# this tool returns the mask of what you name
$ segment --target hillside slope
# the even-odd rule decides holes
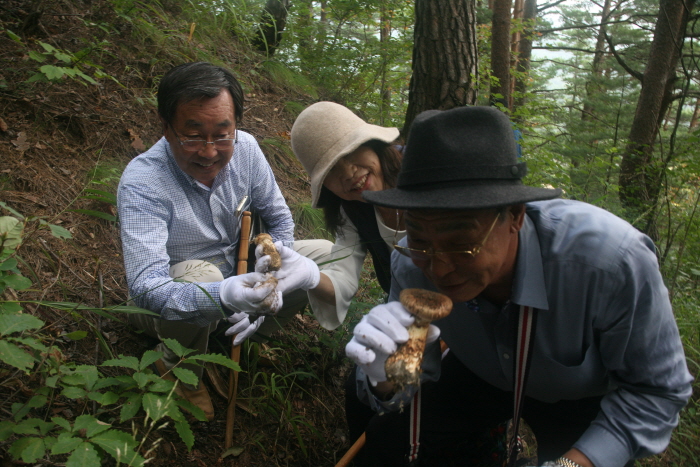
[[[312,99],[274,82],[265,72],[265,60],[228,38],[212,37],[206,42],[188,39],[189,25],[172,20],[162,11],[152,17],[150,27],[168,34],[149,33],[135,16],[116,15],[109,2],[72,0],[39,2],[6,0],[0,4],[0,201],[25,216],[41,217],[70,231],[72,240],[57,240],[45,228],[28,232],[19,253],[24,263],[19,269],[34,282],[30,291],[21,292],[20,299],[75,302],[99,308],[124,303],[126,291],[118,232],[115,222],[73,210],[89,210],[115,216],[114,205],[88,198],[90,188],[113,193],[120,173],[128,161],[160,138],[153,93],[160,76],[173,65],[187,61],[214,60],[232,69],[246,89],[246,108],[242,128],[258,138],[291,207],[308,199],[308,181],[299,164],[291,157],[287,138],[294,116],[285,109],[290,101],[305,107]],[[342,381],[347,368],[339,351],[345,330],[332,334],[321,330],[309,316],[302,316],[272,346],[277,358],[270,367],[260,365],[254,348],[242,359],[241,398],[249,402],[251,413],[238,409],[234,436],[240,455],[218,459],[223,450],[226,399],[213,395],[217,416],[213,423],[191,422],[196,441],[190,453],[171,425],[150,435],[143,451],[163,438],[151,455],[151,465],[203,466],[208,465],[255,466],[332,465],[348,446],[342,406]],[[47,323],[42,331],[47,341],[57,343],[68,361],[92,366],[119,354],[138,356],[156,343],[136,334],[119,320],[101,319],[93,313],[72,313],[26,303],[24,309]],[[10,416],[13,403],[24,403],[42,383],[41,377],[20,374],[0,365],[0,420]],[[58,413],[68,417],[94,411],[93,403],[58,396],[47,409],[34,415],[45,419]],[[64,335],[77,330],[88,331],[88,338],[74,341]],[[226,340],[220,337],[212,350],[227,354]],[[97,335],[102,336],[109,349],[99,347]],[[117,425],[109,412],[99,416]],[[0,454],[7,449],[8,442],[0,444]],[[114,369],[102,369],[108,374],[117,374]],[[3,465],[11,465],[7,454]],[[129,423],[121,427],[130,432]]]

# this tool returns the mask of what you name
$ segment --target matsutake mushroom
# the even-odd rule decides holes
[[[277,283],[277,279],[270,273],[281,269],[281,258],[270,235],[266,233],[262,233],[255,236],[254,243],[257,245],[262,245],[262,254],[270,256],[270,260],[265,271],[266,280],[255,285],[255,288],[262,287],[272,284],[272,291],[267,295],[263,301],[263,309],[269,310],[269,312],[260,314],[274,314],[273,310],[277,308],[278,297],[276,289]]]
[[[431,322],[448,316],[452,309],[452,299],[442,294],[422,289],[402,289],[399,298],[401,303],[415,318],[414,323],[408,327],[409,336],[408,341],[400,346],[395,353],[388,358],[385,364],[385,369],[388,381],[395,384],[399,391],[406,385],[420,385],[421,365],[425,348],[428,329]]]

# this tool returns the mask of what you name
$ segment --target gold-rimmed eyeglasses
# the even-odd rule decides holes
[[[173,128],[173,132],[180,145],[182,146],[184,150],[192,152],[198,152],[204,149],[207,144],[212,144],[216,150],[225,151],[231,149],[236,142],[237,144],[237,129],[234,130],[234,138],[223,138],[210,141],[202,139],[191,139],[181,140],[177,133]]]
[[[417,249],[398,245],[395,237],[394,247],[399,253],[415,261],[422,262],[426,262],[431,260],[438,255],[444,255],[454,262],[464,262],[473,258],[480,252],[488,239],[500,216],[500,212],[495,218],[482,241],[469,250],[445,251],[435,250],[431,247],[427,249]]]

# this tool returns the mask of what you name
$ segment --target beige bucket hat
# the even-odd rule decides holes
[[[378,140],[389,144],[398,138],[400,131],[396,128],[387,128],[367,123],[347,108],[337,103],[322,101],[307,107],[297,118],[291,130],[291,144],[294,153],[304,167],[310,178],[312,196],[311,205],[316,208],[324,179],[339,159],[351,153],[363,144],[371,140]]]

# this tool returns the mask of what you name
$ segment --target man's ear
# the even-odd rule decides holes
[[[512,233],[517,233],[522,227],[524,221],[525,209],[525,204],[520,204],[516,205],[508,206],[508,212],[512,215],[510,229]]]

